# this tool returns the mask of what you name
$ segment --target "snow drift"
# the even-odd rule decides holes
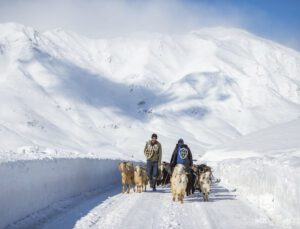
[[[9,224],[21,219],[29,215],[58,201],[92,190],[114,184],[120,180],[120,175],[117,166],[118,160],[103,160],[78,158],[76,159],[61,158],[59,159],[51,159],[18,161],[12,162],[0,163],[1,184],[0,185],[0,228],[3,228]]]
[[[272,127],[244,136],[226,144],[219,146],[215,149],[207,152],[200,160],[210,163],[214,163],[218,162],[215,167],[216,176],[220,177],[223,184],[233,188],[239,193],[253,203],[265,210],[274,221],[286,228],[298,228],[300,225],[300,203],[299,198],[300,192],[299,187],[300,183],[300,119]]]

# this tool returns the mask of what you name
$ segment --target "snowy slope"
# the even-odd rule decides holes
[[[299,197],[300,193],[299,189],[300,173],[300,118],[293,121],[267,128],[241,137],[207,152],[200,159],[201,162],[205,161],[210,164],[215,164],[215,175],[221,178],[222,184],[236,189],[241,195],[266,211],[273,221],[280,224],[283,228],[299,228],[300,224],[300,207]]]
[[[104,177],[114,177],[107,183],[112,184],[118,181],[117,160],[106,161],[105,159],[125,159],[137,160],[144,159],[142,150],[151,133],[156,131],[163,146],[163,159],[168,160],[178,138],[185,138],[196,158],[207,152],[202,159],[216,164],[216,171],[225,185],[236,187],[241,195],[248,195],[248,199],[267,211],[274,221],[286,226],[299,224],[291,219],[299,218],[298,186],[299,162],[298,130],[300,110],[300,53],[238,29],[220,28],[209,28],[178,35],[156,34],[135,34],[112,39],[90,39],[69,31],[58,29],[42,33],[19,24],[7,23],[0,26],[0,176],[5,177],[0,188],[0,205],[6,207],[0,215],[1,227],[12,223],[40,209],[68,197],[103,186]],[[197,203],[191,204],[206,215],[215,214],[220,206],[226,213],[235,208],[244,210],[242,221],[234,223],[233,215],[218,215],[218,219],[232,219],[223,224],[232,227],[244,222],[246,227],[252,227],[246,223],[251,216],[257,216],[265,222],[258,222],[253,226],[260,227],[272,225],[266,218],[246,205],[229,201],[228,205],[220,203],[204,209]],[[204,218],[207,227],[217,227],[213,219]],[[175,213],[167,211],[165,218],[170,221]],[[141,199],[150,202],[157,199],[143,195]],[[284,187],[294,190],[287,199]],[[181,209],[183,214],[189,214],[188,207]],[[117,196],[117,207],[123,199]],[[93,215],[82,220],[88,220],[94,221]],[[282,208],[292,210],[281,213]],[[262,182],[259,189],[252,189]],[[168,198],[160,194],[166,203]],[[95,214],[96,220],[99,213],[96,208]],[[282,171],[276,169],[284,164]],[[168,204],[161,210],[170,208]],[[12,173],[14,182],[10,181]],[[18,211],[13,210],[19,205]]]
[[[299,79],[300,67],[300,56],[298,52],[260,38],[241,30],[220,28],[204,29],[181,35],[149,34],[139,34],[107,40],[103,39],[93,40],[74,33],[58,29],[41,33],[33,29],[16,24],[0,24],[0,91],[1,111],[0,136],[1,156],[3,160],[33,157],[37,159],[46,155],[53,157],[66,156],[127,157],[143,159],[142,149],[146,140],[152,132],[157,132],[164,148],[164,159],[168,160],[174,144],[179,137],[183,137],[191,147],[194,153],[200,155],[206,149],[234,138],[271,125],[297,118],[300,113],[300,83]]]
[[[274,157],[282,155],[282,153],[286,153],[286,155],[292,155],[292,153],[300,150],[300,118],[292,121],[273,126],[269,128],[263,129],[246,135],[235,139],[224,144],[218,146],[206,152],[201,158],[202,160],[209,161],[221,161],[227,159],[237,158],[258,157]]]

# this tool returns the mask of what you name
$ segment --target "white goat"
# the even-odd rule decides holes
[[[188,179],[185,170],[184,165],[180,164],[177,164],[174,169],[171,179],[171,188],[173,197],[173,201],[175,201],[177,196],[177,200],[182,202],[183,204],[183,199],[186,192],[186,186],[187,188]]]

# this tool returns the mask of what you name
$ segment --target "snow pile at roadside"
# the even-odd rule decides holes
[[[117,151],[110,149],[113,147],[106,147],[104,146],[101,152],[84,152],[61,150],[49,148],[45,148],[36,146],[25,146],[17,148],[17,151],[4,151],[0,150],[0,163],[7,162],[12,162],[21,160],[22,161],[32,160],[53,159],[64,159],[68,158],[73,159],[79,158],[88,159],[104,159],[125,160],[134,160],[138,161],[139,156],[135,154],[128,155],[123,153],[122,151]]]
[[[29,215],[58,201],[96,189],[105,187],[119,182],[120,176],[117,166],[118,160],[72,158],[51,159],[18,161],[5,162],[0,163],[0,172],[1,176],[0,191],[0,228],[3,228],[9,224],[17,221]]]
[[[289,228],[299,228],[300,224],[300,202],[299,198],[300,194],[300,150],[297,152],[284,154],[275,158],[259,158],[237,159],[226,161],[220,163],[216,172],[224,184],[230,187],[236,188],[238,192],[250,201],[265,210],[268,215],[277,223]]]
[[[266,211],[269,216],[277,223],[288,228],[299,228],[300,224],[300,188],[300,124],[300,119],[269,128],[244,136],[214,150],[208,152],[199,160],[215,164],[215,175],[220,178],[222,183],[227,186],[237,190],[237,192]]]

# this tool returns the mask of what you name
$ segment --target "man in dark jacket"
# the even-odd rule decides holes
[[[147,161],[147,174],[149,178],[151,188],[153,188],[153,191],[156,191],[156,185],[158,173],[158,168],[161,163],[162,155],[162,149],[161,145],[157,140],[157,136],[156,134],[152,134],[151,139],[150,141],[147,141],[144,149],[144,153],[146,157]]]
[[[189,169],[193,164],[192,154],[188,146],[189,145],[184,144],[184,143],[183,139],[179,139],[173,152],[170,164],[173,169],[176,165],[177,164],[181,164],[185,165],[186,169],[189,170]]]

